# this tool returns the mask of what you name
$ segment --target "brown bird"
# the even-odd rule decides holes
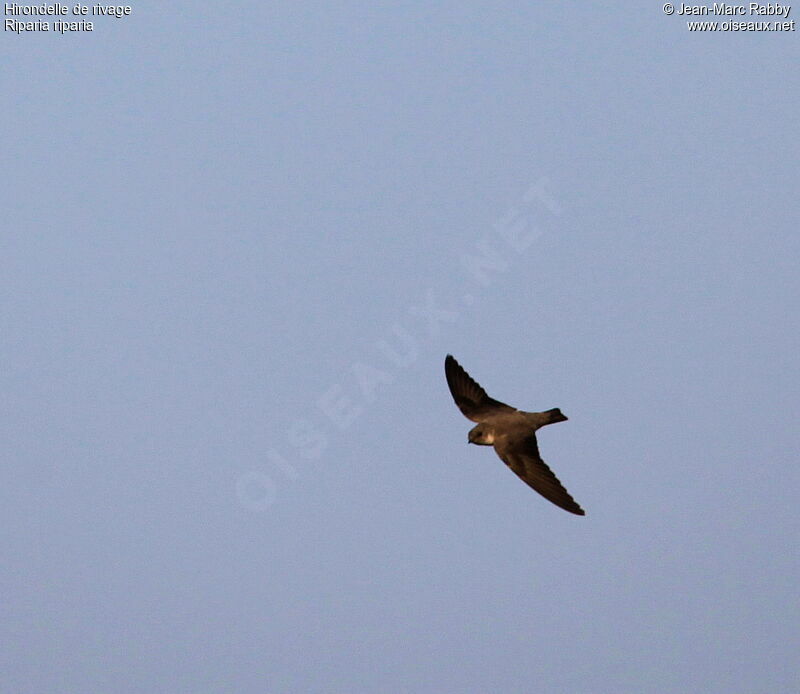
[[[537,492],[556,505],[576,515],[585,515],[584,511],[574,500],[540,456],[535,431],[543,426],[569,419],[557,408],[542,412],[527,412],[516,409],[491,398],[479,384],[473,380],[451,355],[447,355],[445,362],[445,372],[448,385],[457,406],[467,418],[478,423],[468,434],[468,442],[478,445],[492,445],[498,455],[514,473]]]

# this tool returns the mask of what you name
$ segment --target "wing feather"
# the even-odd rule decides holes
[[[456,404],[462,413],[469,419],[476,422],[481,422],[489,415],[505,412],[515,412],[515,409],[488,396],[485,390],[475,381],[469,375],[451,355],[447,355],[445,362],[446,379],[450,390]]]
[[[498,455],[518,477],[545,498],[561,508],[576,515],[585,515],[585,512],[564,487],[549,467],[540,457],[535,435],[531,434],[525,437],[497,442],[494,447]]]

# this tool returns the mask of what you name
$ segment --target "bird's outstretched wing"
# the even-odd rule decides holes
[[[498,455],[508,466],[517,475],[532,488],[544,497],[561,508],[576,515],[585,515],[584,511],[568,492],[545,462],[541,459],[535,435],[529,434],[513,438],[504,438],[496,443],[494,447]]]
[[[489,415],[505,412],[515,412],[515,409],[488,396],[484,389],[476,382],[470,376],[458,363],[452,355],[447,355],[445,362],[445,372],[448,385],[455,402],[462,413],[469,419],[476,422],[481,422]]]

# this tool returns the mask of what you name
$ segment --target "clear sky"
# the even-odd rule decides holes
[[[4,168],[0,241],[2,417],[0,691],[16,694],[395,693],[787,693],[800,691],[799,639],[798,294],[799,33],[688,32],[685,17],[664,15],[661,3],[468,2],[194,3],[137,2],[130,17],[96,19],[93,33],[3,33],[1,130]],[[468,423],[452,403],[442,368],[450,352],[494,397],[526,410],[560,407],[570,419],[540,433],[541,452],[588,515],[565,514],[522,484],[489,449],[467,445]]]

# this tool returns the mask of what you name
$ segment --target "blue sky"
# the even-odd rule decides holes
[[[798,554],[798,222],[797,33],[688,32],[684,18],[664,15],[660,4],[484,3],[195,4],[142,2],[125,19],[101,18],[92,33],[3,35],[4,230],[0,236],[2,418],[2,692],[99,692],[717,692],[797,692]],[[570,420],[540,432],[541,453],[588,514],[584,519],[562,512],[519,482],[490,449],[466,445],[469,427],[447,392],[442,361],[451,352],[494,397],[527,410],[561,407]]]

